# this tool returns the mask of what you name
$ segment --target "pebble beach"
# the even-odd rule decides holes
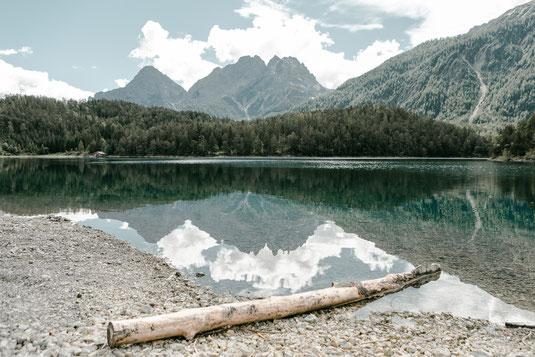
[[[535,331],[526,328],[510,329],[486,321],[455,317],[448,314],[393,312],[373,314],[365,319],[357,319],[358,304],[305,314],[285,319],[260,322],[227,328],[197,336],[190,340],[174,338],[114,348],[107,347],[106,328],[109,321],[165,314],[183,309],[239,301],[246,298],[214,294],[209,288],[200,286],[162,259],[148,253],[140,251],[104,232],[75,224],[62,218],[49,216],[23,217],[0,215],[0,356],[179,356],[183,355],[206,356],[484,356],[535,356]]]

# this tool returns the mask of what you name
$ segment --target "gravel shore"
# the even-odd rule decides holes
[[[508,329],[485,321],[459,318],[444,314],[415,314],[399,312],[372,315],[364,321],[355,317],[358,305],[311,313],[287,319],[255,323],[204,334],[189,341],[179,338],[170,339],[111,349],[106,344],[106,325],[109,320],[133,318],[177,311],[182,308],[195,307],[237,301],[236,297],[216,295],[209,289],[194,284],[162,259],[138,250],[106,233],[77,225],[56,217],[22,217],[0,216],[0,356],[27,355],[62,356],[80,355],[101,356],[167,356],[187,355],[208,356],[320,356],[324,355],[403,356],[423,355],[440,356],[535,356],[535,332],[527,329]]]

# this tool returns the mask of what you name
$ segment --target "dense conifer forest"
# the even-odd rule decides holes
[[[535,113],[530,118],[522,121],[516,127],[509,125],[504,128],[497,137],[494,149],[494,155],[505,159],[518,158],[522,158],[530,160],[535,160]]]
[[[162,108],[147,108],[132,103],[101,100],[92,100],[87,102],[61,101],[49,98],[15,95],[0,99],[0,154],[92,153],[98,151],[103,151],[110,155],[133,156],[157,155],[206,156],[210,155],[269,156],[291,155],[296,156],[394,156],[417,157],[463,157],[488,156],[492,148],[490,140],[477,134],[473,130],[426,118],[399,108],[383,105],[366,105],[348,108],[294,113],[250,121],[235,121],[228,119],[218,119],[202,113],[190,111],[180,112]]]

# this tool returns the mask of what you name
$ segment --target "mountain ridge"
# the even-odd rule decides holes
[[[386,61],[376,68],[358,77],[349,79],[335,90],[321,97],[306,101],[293,110],[308,110],[338,108],[367,103],[373,103],[393,105],[433,118],[459,124],[470,125],[489,131],[495,131],[526,118],[535,111],[535,20],[535,0],[512,9],[485,24],[474,27],[468,33],[448,38],[428,41]]]
[[[167,107],[175,110],[178,104],[185,105],[189,105],[189,98],[187,98],[187,91],[168,77],[152,66],[144,66],[136,75],[125,87],[105,92],[99,92],[94,95],[94,99],[122,100],[146,106],[158,106]]]
[[[217,67],[207,76],[199,80],[187,91],[175,82],[152,66],[147,66],[141,69],[135,77],[124,87],[105,92],[99,92],[94,95],[93,99],[123,100],[146,106],[160,106],[176,110],[196,110],[215,116],[236,119],[250,119],[275,115],[287,112],[298,103],[325,93],[327,89],[322,86],[303,64],[293,57],[285,57],[281,58],[274,56],[267,64],[258,56],[243,56],[236,63],[228,65],[222,68]]]

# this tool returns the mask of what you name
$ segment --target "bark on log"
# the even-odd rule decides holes
[[[171,337],[182,336],[189,340],[199,333],[225,327],[257,321],[276,319],[325,308],[338,306],[377,297],[396,292],[411,286],[417,287],[428,282],[439,278],[442,268],[437,264],[418,266],[410,272],[398,274],[392,274],[383,278],[356,283],[344,284],[335,284],[329,288],[285,296],[277,296],[269,298],[200,308],[185,309],[175,313],[131,320],[113,321],[109,322],[107,333],[108,346],[113,347],[125,344],[142,342]]]

